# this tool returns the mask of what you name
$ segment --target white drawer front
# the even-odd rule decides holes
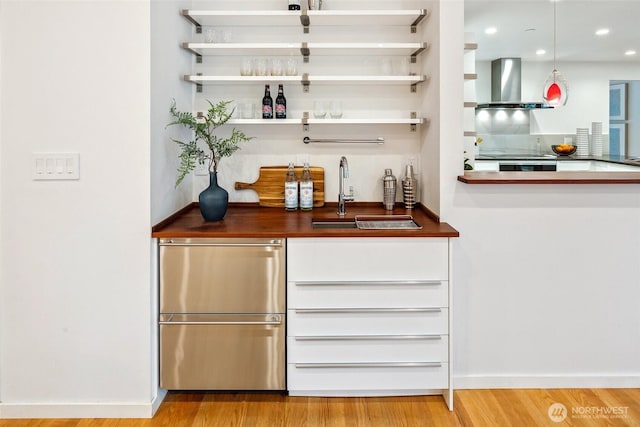
[[[361,281],[372,280],[448,280],[448,238],[293,238],[287,240],[287,263],[288,280],[293,281],[311,280],[316,281],[357,280]]]
[[[444,281],[362,282],[334,281],[336,282],[288,282],[288,308],[346,307],[448,307],[448,282]]]
[[[393,311],[393,309],[354,309],[329,309],[325,311],[321,309],[288,309],[288,336],[305,335],[347,335],[351,334],[362,335],[374,333],[383,335],[428,334],[435,334],[448,335],[448,309],[442,308],[403,310]]]
[[[367,390],[430,389],[443,389],[448,387],[448,364],[444,363],[431,366],[395,366],[391,365],[383,366],[352,365],[348,364],[341,367],[333,367],[329,365],[318,365],[314,367],[294,363],[290,363],[287,370],[288,374],[287,389],[291,391],[298,390],[317,391],[361,390],[365,396]]]
[[[300,362],[376,362],[419,362],[423,361],[448,362],[448,337],[444,335],[427,335],[385,336],[381,335],[347,336],[342,336],[303,336],[289,337],[287,359],[289,363]]]

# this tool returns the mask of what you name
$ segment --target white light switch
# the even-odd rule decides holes
[[[79,180],[79,153],[32,153],[33,162],[32,163],[32,176],[34,180]]]

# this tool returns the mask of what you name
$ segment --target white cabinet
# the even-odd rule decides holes
[[[451,320],[451,298],[449,274],[450,247],[448,238],[292,238],[287,241],[287,311],[288,321],[287,344],[287,389],[292,396],[357,396],[442,394],[451,409],[452,403],[450,328]]]
[[[230,124],[258,124],[297,125],[347,124],[364,125],[375,123],[409,125],[412,131],[426,120],[419,114],[420,98],[416,95],[413,104],[407,98],[417,92],[417,86],[429,78],[417,71],[417,57],[428,49],[428,44],[421,39],[418,29],[427,16],[426,9],[378,10],[305,10],[299,11],[276,10],[183,10],[182,15],[195,27],[194,41],[182,42],[182,47],[193,54],[197,60],[193,72],[183,76],[184,80],[195,84],[199,93],[207,86],[215,86],[214,91],[229,90],[230,84],[236,89],[234,99],[245,97],[249,85],[257,102],[261,84],[299,85],[304,93],[309,92],[311,87],[322,86],[312,95],[307,95],[305,101],[299,100],[298,91],[293,92],[296,99],[288,98],[288,104],[297,104],[299,108],[289,109],[287,120],[231,119]],[[364,90],[373,99],[366,105],[343,105],[344,115],[338,119],[314,119],[310,105],[318,94],[330,92],[343,94],[353,90],[360,94]],[[243,57],[280,58],[295,58],[300,62],[296,75],[240,75],[239,66],[227,66],[240,62]],[[375,90],[358,89],[364,85],[371,85],[378,88],[389,87],[396,101],[390,102],[388,96]],[[230,33],[229,40],[207,40],[209,30]],[[341,31],[351,31],[347,35],[341,36]]]

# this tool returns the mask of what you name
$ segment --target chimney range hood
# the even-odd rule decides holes
[[[479,109],[533,109],[554,108],[541,101],[527,102],[521,100],[521,58],[499,58],[491,62],[491,103],[480,103],[476,108]]]

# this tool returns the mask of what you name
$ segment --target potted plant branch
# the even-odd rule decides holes
[[[195,116],[190,112],[178,111],[174,100],[169,111],[175,120],[167,126],[180,125],[193,132],[193,139],[187,142],[171,138],[180,147],[178,173],[176,187],[196,168],[197,164],[208,164],[210,183],[208,188],[199,194],[199,206],[205,221],[217,221],[222,219],[226,213],[228,202],[228,192],[217,185],[218,166],[222,158],[230,156],[241,148],[239,144],[253,139],[234,127],[228,137],[221,137],[216,134],[216,129],[226,124],[232,116],[234,109],[229,112],[228,108],[232,101],[221,101],[215,104],[208,100],[209,108],[203,116]]]

